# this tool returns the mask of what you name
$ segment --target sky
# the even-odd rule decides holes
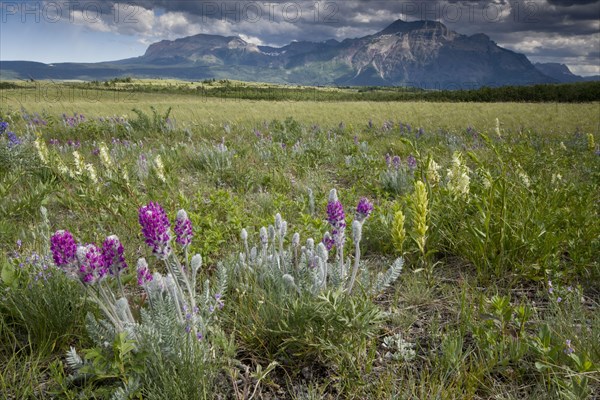
[[[421,1],[339,0],[254,1],[160,0],[112,1],[108,0],[8,1],[0,0],[0,60],[24,60],[48,63],[65,62],[91,62],[108,61],[140,56],[151,43],[203,33],[233,36],[261,45],[282,46],[296,40],[322,41],[333,38],[339,40],[377,33],[396,20],[438,20],[460,34],[484,33],[501,46],[524,54],[533,62],[556,62],[568,65],[572,72],[583,76],[600,74],[600,0],[425,0]]]

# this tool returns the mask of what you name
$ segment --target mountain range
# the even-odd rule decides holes
[[[126,76],[150,78],[175,78],[188,80],[227,79],[305,85],[366,86],[405,86],[440,89],[462,89],[486,86],[521,85],[594,80],[573,75],[566,66],[561,64],[532,64],[525,55],[500,47],[485,34],[465,35],[456,33],[437,21],[397,21],[373,35],[339,41],[333,39],[320,42],[296,41],[282,47],[260,46],[243,40],[239,37],[201,34],[173,40],[164,40],[150,45],[143,56],[116,61],[96,63],[67,63],[47,64],[23,61],[0,61],[0,77],[16,79],[66,79],[103,80]]]

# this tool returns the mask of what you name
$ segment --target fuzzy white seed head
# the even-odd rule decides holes
[[[271,242],[273,242],[274,241],[276,232],[274,227],[272,226],[274,225],[269,225],[268,230],[268,237]]]
[[[268,235],[267,228],[263,227],[262,226],[259,232],[260,240],[263,245],[266,245],[268,242]]]
[[[338,201],[338,198],[336,189],[331,189],[330,193],[329,194],[329,200],[328,198],[329,203],[332,203]]]
[[[177,220],[184,221],[188,219],[188,215],[186,211],[183,209],[182,209],[178,211],[176,217]]]
[[[197,254],[193,256],[191,260],[191,265],[192,271],[196,271],[196,272],[202,267],[203,261],[202,256],[199,254]]]
[[[275,217],[275,229],[280,230],[281,228],[282,221],[282,217],[281,217],[280,213],[277,213]]]
[[[283,220],[281,224],[280,230],[280,234],[282,237],[286,235],[287,231],[287,221]]]
[[[317,246],[317,256],[325,262],[327,262],[329,253],[324,243],[320,242]]]

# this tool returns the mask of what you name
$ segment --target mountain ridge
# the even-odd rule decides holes
[[[408,86],[439,89],[465,89],[486,86],[521,85],[573,81],[577,75],[556,72],[556,67],[535,66],[522,54],[500,47],[484,33],[468,36],[451,30],[440,21],[410,21],[396,20],[382,30],[371,35],[339,41],[332,39],[319,42],[295,41],[281,47],[255,45],[235,35],[227,36],[201,34],[170,40],[164,40],[151,44],[142,56],[102,63],[69,63],[25,65],[21,62],[0,61],[0,72],[32,79],[76,79],[97,80],[129,75],[141,77],[157,77],[187,79],[232,79],[308,85],[369,86]]]

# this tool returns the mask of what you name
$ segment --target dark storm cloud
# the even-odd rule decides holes
[[[555,5],[569,7],[575,5],[583,5],[592,4],[598,2],[595,0],[548,0],[548,3]]]

